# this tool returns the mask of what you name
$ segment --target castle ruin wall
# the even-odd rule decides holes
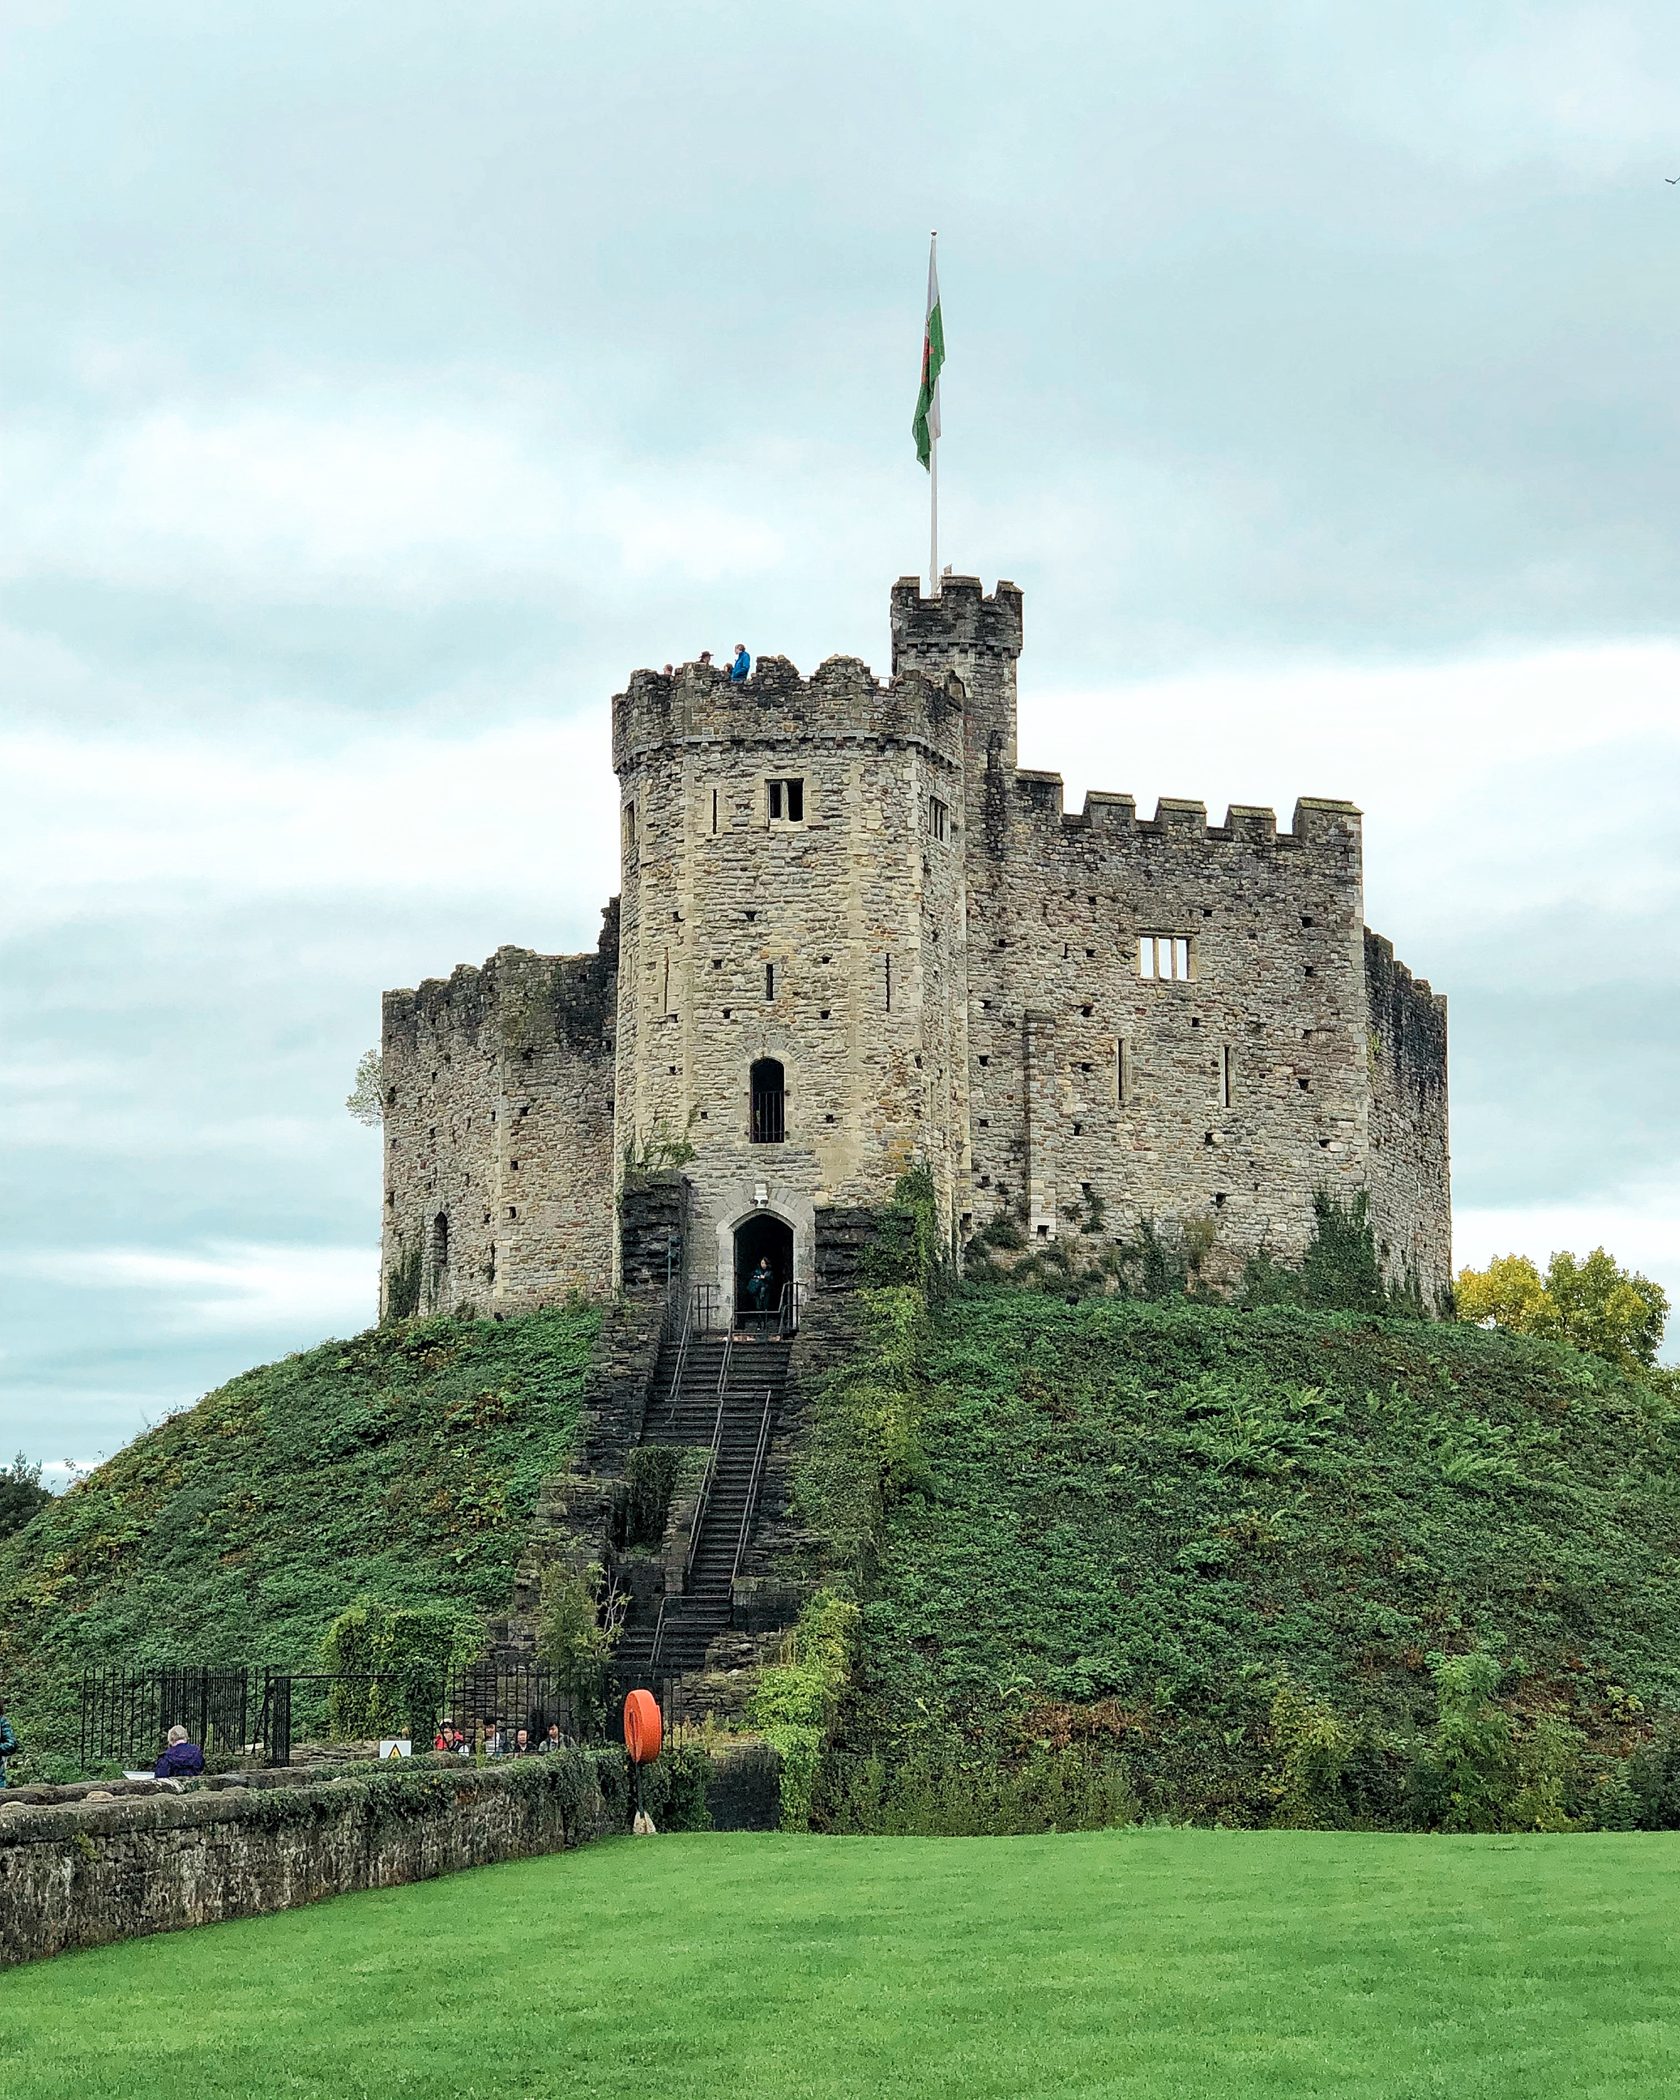
[[[1396,960],[1392,943],[1366,929],[1364,947],[1368,1005],[1367,1051],[1370,1075],[1370,1154],[1368,1182],[1375,1239],[1389,1281],[1416,1284],[1427,1311],[1444,1309],[1451,1289],[1450,1160],[1447,1113],[1447,1001]]]
[[[479,969],[461,965],[448,979],[385,995],[382,1044],[386,1172],[381,1308],[386,1317],[407,1297],[409,1310],[520,1310],[610,1288],[613,1270],[612,1147],[617,949],[616,911],[610,906],[596,953],[556,958],[506,946]]]

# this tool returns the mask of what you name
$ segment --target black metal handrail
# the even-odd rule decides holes
[[[798,1331],[807,1286],[790,1280],[783,1286],[778,1305],[777,1332],[779,1337],[786,1339]]]
[[[720,1456],[725,1403],[720,1395],[715,1418],[713,1436],[691,1526],[681,1579],[682,1593],[687,1593],[705,1516],[717,1475]]]
[[[706,1512],[717,1473],[722,1437],[724,1402],[720,1394],[714,1422],[713,1436],[696,1502],[680,1579],[679,1595],[688,1594],[694,1563]],[[668,1591],[660,1605],[647,1667],[650,1674],[654,1672],[660,1653],[672,1594]]]
[[[774,1399],[773,1389],[766,1388],[765,1396],[752,1470],[742,1514],[737,1546],[731,1573],[731,1583],[738,1579],[746,1550],[767,1455],[771,1417]]]

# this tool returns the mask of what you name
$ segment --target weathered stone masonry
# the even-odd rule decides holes
[[[1302,799],[1283,833],[1270,810],[1235,806],[1215,825],[1199,802],[1165,800],[1145,819],[1128,795],[1092,794],[1077,815],[1064,811],[1060,777],[1017,768],[1015,667],[1023,641],[1021,593],[949,577],[935,600],[904,580],[892,592],[892,676],[883,684],[855,659],[832,658],[807,680],[772,656],[740,687],[711,665],[636,674],[613,705],[622,830],[622,908],[595,957],[547,958],[516,950],[386,1000],[387,1174],[385,1304],[419,1279],[421,1303],[506,1308],[615,1284],[614,1194],[626,1167],[689,1150],[688,1278],[733,1290],[732,1234],[762,1213],[789,1227],[797,1279],[818,1284],[831,1222],[882,1200],[906,1163],[925,1161],[956,1242],[1007,1212],[1035,1239],[1128,1233],[1138,1218],[1209,1221],[1218,1275],[1259,1249],[1297,1257],[1309,1240],[1314,1192],[1367,1193],[1386,1268],[1437,1300],[1451,1273],[1444,1003],[1363,926],[1360,813],[1346,802]],[[753,1070],[782,1072],[782,1136],[766,1142],[749,1105]]]

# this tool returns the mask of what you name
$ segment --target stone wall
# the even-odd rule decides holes
[[[0,1964],[147,1934],[290,1908],[349,1891],[402,1884],[471,1867],[550,1852],[604,1834],[607,1812],[582,1756],[561,1761],[438,1769],[416,1760],[401,1767],[355,1768],[330,1780],[288,1773],[256,1774],[147,1798],[82,1798],[51,1806],[0,1800]]]
[[[449,979],[385,994],[383,1013],[385,1188],[381,1312],[474,1308],[482,1312],[518,1310],[609,1287],[613,1271],[612,1158],[617,912],[609,906],[599,947],[593,956],[551,957],[508,946],[480,968],[459,966]],[[418,1302],[403,1306],[405,1280]]]
[[[494,1765],[427,1758],[340,1768],[330,1776],[300,1770],[258,1771],[189,1783],[183,1791],[147,1784],[0,1791],[0,1966],[144,1935],[298,1907],[329,1896],[429,1879],[471,1867],[557,1852],[623,1830],[628,1820],[629,1776],[621,1750],[599,1748]],[[780,1760],[767,1744],[747,1736],[681,1754],[678,1773],[666,1757],[647,1773],[647,1801],[661,1821],[673,1786],[690,1798],[669,1813],[694,1827],[694,1759],[702,1754],[703,1821],[716,1829],[776,1829],[780,1818]]]
[[[1395,959],[1392,943],[1366,930],[1364,948],[1368,1004],[1370,1092],[1370,1144],[1369,1181],[1373,1225],[1385,1273],[1393,1282],[1415,1282],[1427,1310],[1445,1310],[1451,1291],[1450,1166],[1447,1115],[1447,1001]]]
[[[947,683],[911,670],[883,686],[855,659],[831,659],[808,680],[772,656],[739,688],[711,666],[691,665],[671,677],[640,671],[614,703],[614,761],[620,775],[623,909],[618,1032],[618,1158],[655,1158],[673,1142],[693,1148],[690,1278],[732,1289],[731,1231],[751,1211],[768,1211],[792,1228],[797,1278],[812,1281],[816,1216],[831,1206],[878,1198],[912,1157],[926,1159],[948,1214],[966,1169],[967,1018],[962,835],[963,713]],[[784,1140],[754,1142],[749,1076],[759,1060],[774,1060],[784,1072]],[[802,807],[777,814],[771,783],[797,779]]]
[[[1064,817],[1059,777],[1016,772],[1005,785],[1000,876],[991,886],[1001,918],[976,923],[971,941],[975,1209],[982,1217],[1013,1209],[1035,1240],[1075,1231],[1124,1236],[1141,1218],[1211,1221],[1219,1253],[1212,1274],[1229,1274],[1261,1246],[1297,1258],[1310,1239],[1314,1190],[1351,1191],[1364,1184],[1367,1144],[1359,813],[1346,804],[1299,803],[1292,832],[1280,834],[1270,810],[1234,809],[1215,827],[1200,804],[1162,801],[1152,820],[1139,820],[1128,796],[1091,796],[1078,817]],[[1188,974],[1157,976],[1139,969],[1142,942],[1177,942]]]

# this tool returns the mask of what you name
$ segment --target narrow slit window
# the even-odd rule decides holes
[[[637,834],[636,827],[636,807],[633,800],[625,803],[623,809],[623,841],[626,852],[632,852],[636,845]]]
[[[714,787],[711,793],[711,829],[714,836],[718,833],[719,825],[719,791]]]
[[[1189,937],[1164,934],[1148,934],[1139,937],[1139,976],[1164,981],[1187,981],[1191,975],[1191,942]]]
[[[892,1009],[892,959],[889,953],[885,958],[885,1009],[889,1014]]]
[[[1129,1043],[1124,1037],[1116,1040],[1115,1053],[1115,1081],[1117,1106],[1124,1107],[1130,1101],[1132,1093],[1131,1050]]]
[[[785,1085],[784,1068],[778,1060],[766,1058],[754,1061],[750,1069],[750,1141],[755,1144],[779,1144],[785,1141]]]
[[[768,816],[771,823],[800,824],[804,822],[804,781],[802,777],[784,777],[768,780]]]
[[[767,1001],[773,1001],[776,995],[775,976],[775,967],[773,963],[767,962],[765,966],[765,997]]]
[[[1234,1054],[1232,1046],[1226,1045],[1221,1048],[1219,1066],[1219,1092],[1220,1106],[1231,1107],[1233,1096]]]

